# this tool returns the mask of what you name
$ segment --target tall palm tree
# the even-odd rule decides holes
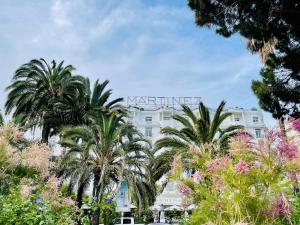
[[[106,89],[109,83],[108,79],[101,83],[97,79],[92,88],[89,78],[85,78],[83,82],[84,87],[83,88],[84,91],[78,97],[75,102],[73,98],[66,98],[58,104],[57,103],[57,107],[63,112],[63,117],[65,121],[64,124],[67,124],[75,126],[82,125],[88,125],[90,121],[89,120],[89,116],[92,114],[96,114],[99,112],[105,112],[109,113],[113,111],[120,112],[125,112],[124,107],[119,103],[123,101],[123,98],[118,98],[110,100],[112,92],[112,89]]]
[[[27,63],[17,69],[13,77],[12,84],[7,87],[8,92],[9,90],[8,98],[5,105],[6,109],[6,114],[13,112],[13,117],[23,115],[32,127],[41,126],[42,128],[42,141],[47,142],[50,135],[51,129],[55,128],[55,124],[61,124],[60,118],[63,118],[56,106],[57,103],[67,99],[74,100],[84,92],[83,77],[79,76],[73,76],[74,67],[71,65],[64,66],[63,61],[58,64],[53,60],[50,65],[43,59],[38,60],[34,59]]]
[[[180,123],[183,128],[179,129],[168,127],[161,129],[161,133],[167,136],[157,141],[155,144],[157,150],[164,148],[168,148],[164,154],[169,154],[168,151],[173,151],[172,155],[176,152],[185,153],[192,147],[200,147],[203,143],[212,144],[219,147],[219,149],[226,150],[228,146],[228,142],[229,138],[235,134],[237,130],[244,128],[240,125],[232,125],[224,129],[219,128],[225,119],[232,115],[231,113],[224,111],[225,102],[222,101],[214,114],[212,120],[209,112],[209,108],[205,106],[201,101],[197,111],[198,114],[194,113],[192,109],[187,106],[182,105],[183,115],[177,115],[173,116],[173,119]],[[162,169],[166,171],[169,167],[164,165]],[[167,165],[171,163],[171,158],[167,164]]]
[[[146,171],[145,166],[147,162],[147,156],[148,152],[142,143],[142,139],[138,138],[132,133],[134,129],[124,122],[124,115],[116,112],[109,113],[103,112],[98,112],[98,113],[90,116],[90,124],[87,126],[82,126],[64,129],[62,132],[63,143],[72,142],[67,144],[69,148],[67,155],[77,154],[77,158],[87,162],[83,166],[85,167],[84,171],[93,175],[93,195],[96,203],[100,202],[107,188],[113,184],[117,185],[122,179],[129,179],[129,183],[131,183],[130,178],[140,177],[141,179],[146,176],[142,173]],[[100,210],[98,207],[95,211],[93,218],[93,224],[99,224],[99,216]],[[131,130],[130,135],[127,131]],[[82,156],[86,154],[85,158]]]
[[[60,160],[58,160],[59,164],[59,169],[58,167],[57,175],[65,180],[69,179],[68,191],[68,195],[71,195],[72,191],[77,183],[77,189],[76,200],[78,208],[81,208],[82,204],[83,195],[85,191],[89,186],[92,179],[93,166],[92,162],[92,158],[90,158],[89,147],[89,142],[80,142],[73,139],[68,136],[68,130],[73,128],[64,128],[63,132],[64,138],[60,141],[61,146],[65,147],[69,151],[63,153]]]

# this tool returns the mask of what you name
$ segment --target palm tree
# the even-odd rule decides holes
[[[24,64],[19,68],[16,71],[13,78],[12,84],[7,87],[8,92],[9,90],[8,98],[5,105],[6,109],[6,114],[13,112],[13,118],[22,115],[32,127],[41,126],[42,128],[42,141],[47,142],[53,128],[55,128],[55,124],[62,124],[59,119],[63,117],[56,106],[58,103],[67,99],[76,100],[78,96],[82,95],[84,85],[83,84],[83,77],[79,76],[73,76],[74,67],[71,65],[64,66],[63,61],[58,64],[53,60],[50,65],[43,59],[38,60],[34,59],[28,63]]]
[[[89,151],[89,143],[83,142],[79,143],[79,142],[73,139],[68,137],[68,130],[73,128],[64,128],[63,133],[64,133],[64,137],[60,143],[62,147],[68,148],[68,151],[63,153],[59,161],[58,159],[59,165],[59,169],[58,167],[57,175],[65,180],[69,179],[69,182],[67,194],[70,196],[76,184],[77,184],[77,189],[76,200],[78,208],[81,208],[82,204],[83,195],[85,191],[89,186],[92,179],[93,166]]]
[[[195,114],[189,106],[182,105],[183,115],[177,115],[173,116],[173,119],[180,123],[183,128],[181,129],[177,129],[169,127],[163,128],[161,129],[161,133],[168,136],[157,141],[155,145],[157,150],[164,148],[168,149],[162,154],[169,154],[168,151],[174,151],[170,154],[177,154],[174,152],[187,153],[191,147],[199,147],[205,143],[220,147],[218,149],[226,150],[228,147],[228,142],[229,138],[235,134],[238,129],[243,129],[243,126],[237,125],[233,125],[223,129],[219,128],[225,119],[232,115],[230,112],[224,112],[225,101],[222,101],[218,107],[212,119],[211,119],[208,107],[207,107],[201,102],[198,108],[198,114]],[[166,171],[169,167],[163,164],[163,170]],[[170,157],[167,165],[169,165],[171,161]]]
[[[125,139],[121,140],[122,146],[126,154],[124,160],[124,166],[122,176],[122,178],[128,182],[130,190],[130,194],[133,199],[138,205],[138,211],[140,215],[142,209],[146,209],[146,208],[154,203],[156,192],[155,182],[151,178],[149,167],[153,160],[153,155],[151,151],[151,145],[149,141],[143,137],[143,136],[132,124],[127,124],[127,125],[123,132]]]
[[[124,122],[124,115],[116,112],[107,113],[105,112],[99,112],[96,114],[90,115],[90,124],[87,126],[83,126],[67,128],[62,131],[62,137],[64,145],[69,147],[67,155],[68,156],[75,154],[78,160],[82,163],[81,172],[78,168],[79,175],[83,170],[87,174],[92,174],[93,180],[93,195],[96,203],[100,202],[107,188],[113,184],[117,185],[122,179],[128,179],[130,184],[134,182],[129,178],[137,178],[141,179],[147,176],[143,174],[146,170],[145,166],[147,162],[147,156],[148,152],[142,143],[142,139],[136,136],[137,132],[133,132],[134,128]],[[93,218],[93,224],[99,224],[99,216],[100,210],[98,207],[95,211]],[[81,175],[77,177],[86,177],[88,180],[90,176],[83,176]]]
[[[61,112],[64,112],[63,117],[65,121],[64,124],[67,124],[75,126],[82,125],[88,125],[90,121],[89,120],[89,116],[92,114],[96,114],[99,112],[107,112],[109,113],[113,111],[122,112],[126,112],[123,106],[118,103],[123,102],[123,98],[117,98],[110,101],[110,98],[112,93],[112,89],[105,90],[109,82],[110,81],[106,80],[101,84],[97,79],[93,87],[91,87],[90,80],[86,77],[83,82],[84,88],[83,86],[83,91],[80,96],[79,95],[75,102],[74,99],[66,98],[57,105]]]

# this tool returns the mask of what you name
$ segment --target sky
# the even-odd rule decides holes
[[[252,55],[246,48],[246,40],[238,35],[229,38],[225,38],[218,35],[213,30],[197,27],[194,22],[194,13],[189,9],[185,0],[32,0],[28,1],[20,0],[0,0],[0,108],[3,109],[7,94],[4,90],[9,84],[16,68],[34,58],[43,58],[50,62],[52,60],[59,61],[64,60],[65,64],[72,64],[76,69],[75,73],[89,77],[91,81],[109,79],[114,97],[141,96],[191,96],[200,97],[209,107],[216,107],[222,99],[227,101],[227,107],[240,107],[247,108],[258,107],[257,100],[251,89],[251,81],[259,78],[259,71],[262,65],[258,55]],[[273,126],[274,122],[269,113],[264,113],[265,121],[268,126]]]

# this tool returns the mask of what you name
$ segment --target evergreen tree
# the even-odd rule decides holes
[[[254,81],[252,85],[252,89],[257,96],[261,106],[265,110],[271,112],[274,118],[280,119],[287,115],[291,115],[295,117],[299,117],[300,98],[300,16],[300,4],[299,0],[273,0],[269,1],[253,0],[188,0],[189,7],[195,12],[195,18],[197,25],[202,26],[211,27],[215,29],[217,33],[225,37],[229,37],[233,34],[238,33],[248,40],[248,49],[252,52],[260,53],[265,66],[261,71],[262,81]]]

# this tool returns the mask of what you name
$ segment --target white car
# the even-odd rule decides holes
[[[122,218],[118,218],[114,220],[114,225],[119,225],[128,224],[132,225],[136,224],[134,222],[134,218],[132,217],[120,217]]]

